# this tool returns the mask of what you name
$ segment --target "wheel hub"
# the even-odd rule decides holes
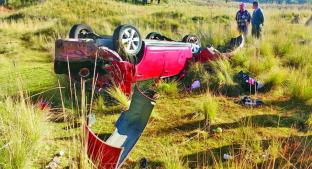
[[[124,47],[126,51],[126,52],[131,53],[135,53],[139,47],[139,42],[140,44],[139,39],[140,41],[139,36],[139,35],[137,31],[131,28],[127,28],[129,29],[125,29],[122,34],[122,44]]]

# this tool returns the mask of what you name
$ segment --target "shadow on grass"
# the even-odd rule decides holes
[[[293,137],[286,137],[277,139],[281,142],[281,146],[280,153],[281,157],[274,159],[269,155],[265,159],[260,152],[259,157],[263,159],[259,162],[247,161],[251,159],[244,159],[249,156],[251,156],[247,154],[250,153],[250,148],[246,147],[241,144],[234,144],[206,150],[184,156],[181,158],[188,163],[189,168],[200,168],[204,166],[208,166],[213,168],[216,167],[218,168],[229,167],[228,165],[235,164],[239,166],[240,162],[241,163],[249,162],[251,168],[266,168],[270,165],[275,167],[272,168],[280,168],[285,165],[289,165],[288,162],[293,163],[290,165],[296,168],[307,168],[311,167],[312,161],[311,155],[312,151],[312,136],[297,136]],[[268,149],[273,140],[260,140],[260,145],[263,152]],[[233,159],[228,160],[223,158],[224,154],[230,155]],[[254,152],[252,155],[255,155]]]
[[[67,130],[80,128],[81,127],[81,123],[79,122],[72,122],[72,123],[64,127],[63,126],[63,130]]]
[[[235,122],[229,123],[224,123],[211,125],[210,129],[214,129],[219,127],[223,129],[232,129],[250,125],[258,127],[278,127],[295,128],[300,131],[307,131],[308,127],[306,123],[307,118],[303,118],[295,116],[282,116],[267,114],[263,114],[265,115],[261,115],[247,116],[242,118]],[[194,121],[169,128],[163,129],[159,131],[158,132],[162,134],[166,134],[178,131],[187,132],[193,131],[194,130],[199,129],[199,126],[204,126],[205,121],[203,120],[196,120],[198,121]]]
[[[79,140],[79,135],[72,135],[74,136],[70,136],[58,137],[54,139],[56,140],[68,141]]]
[[[276,127],[295,128],[300,131],[305,132],[308,130],[307,120],[312,110],[312,106],[307,105],[304,101],[299,100],[295,99],[290,99],[284,100],[273,101],[267,104],[270,106],[273,106],[278,108],[282,111],[281,115],[273,114],[254,115],[248,116],[241,118],[234,122],[217,124],[212,125],[210,129],[214,129],[220,127],[223,129],[232,129],[247,125],[249,124],[253,126],[262,127]],[[166,134],[179,131],[185,132],[189,132],[199,128],[199,126],[204,126],[205,120],[196,120],[175,126],[163,129],[157,132],[161,134]]]
[[[286,113],[291,112],[292,112],[299,115],[299,116],[306,117],[308,116],[312,109],[312,106],[306,104],[305,101],[293,98],[286,100],[281,100],[273,101],[270,103],[269,103],[270,105],[279,107],[280,109]]]
[[[162,169],[164,165],[162,161],[150,161],[148,158],[147,160],[147,168],[150,169]],[[139,167],[140,165],[140,161],[133,161],[127,160],[125,164],[121,167],[124,169],[128,169],[141,168]]]

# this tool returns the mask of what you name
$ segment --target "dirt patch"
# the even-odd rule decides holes
[[[291,21],[292,24],[299,24],[301,21],[301,17],[299,15],[295,15]]]
[[[0,13],[8,13],[14,11],[12,9],[7,7],[1,6],[0,7]]]
[[[305,25],[308,26],[312,26],[312,16],[306,21]]]

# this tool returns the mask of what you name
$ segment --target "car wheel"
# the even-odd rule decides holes
[[[135,63],[137,59],[136,56],[140,51],[142,46],[142,39],[140,34],[138,30],[134,27],[130,25],[122,25],[118,27],[117,27],[113,35],[113,42],[114,48],[121,57],[123,59],[132,63]]]
[[[72,27],[69,33],[69,38],[79,39],[80,38],[87,38],[88,33],[94,33],[94,32],[90,26],[83,24],[77,24],[73,26]]]
[[[185,35],[187,36],[183,37],[182,42],[189,43],[193,44],[192,45],[192,53],[198,53],[200,49],[200,39],[195,35]]]
[[[146,37],[146,39],[157,40],[164,40],[161,34],[160,34],[156,32],[153,32],[149,33]]]

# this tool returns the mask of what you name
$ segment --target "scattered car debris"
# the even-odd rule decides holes
[[[197,89],[201,87],[201,84],[199,80],[197,80],[193,82],[191,86],[191,91]]]
[[[97,35],[90,26],[82,24],[77,24],[72,27],[69,35],[70,39],[57,39],[55,45],[55,52],[54,69],[56,74],[64,74],[69,75],[74,82],[78,83],[83,79],[90,82],[93,77],[96,77],[95,91],[101,92],[106,88],[110,87],[114,84],[121,88],[129,96],[132,89],[132,84],[136,82],[154,78],[155,79],[171,77],[175,76],[179,79],[183,78],[187,72],[183,72],[189,63],[200,62],[205,62],[222,57],[230,57],[238,50],[244,46],[244,37],[240,36],[232,39],[226,46],[217,49],[212,47],[201,48],[199,38],[194,35],[187,35],[180,41],[176,41],[154,32],[150,33],[145,40],[142,40],[140,33],[136,28],[130,25],[122,25],[116,28],[112,36]]]
[[[264,85],[261,83],[252,78],[248,75],[242,71],[240,71],[237,75],[238,78],[241,82],[241,84],[244,89],[244,90],[249,91],[252,93],[257,91],[263,87]]]
[[[145,157],[141,159],[140,162],[140,169],[147,169],[148,161]]]
[[[105,88],[115,85],[128,95],[132,94],[132,84],[138,82],[153,79],[157,79],[178,76],[178,79],[183,78],[188,63],[205,62],[221,57],[229,57],[244,45],[244,36],[234,38],[223,48],[216,49],[212,47],[200,49],[200,39],[193,35],[187,35],[180,41],[175,41],[156,33],[152,33],[143,41],[140,34],[136,28],[130,25],[122,25],[116,28],[112,36],[105,36],[96,34],[91,27],[81,24],[73,25],[69,35],[70,39],[58,39],[55,43],[55,52],[54,69],[56,74],[67,74],[75,83],[79,83],[82,79],[87,82],[92,81],[92,77],[96,79],[95,86],[95,91],[105,91]],[[140,137],[145,128],[151,113],[155,104],[155,92],[151,91],[141,91],[137,85],[135,86],[129,110],[122,113],[116,123],[116,128],[113,134],[104,142],[94,134],[89,126],[95,124],[95,116],[91,115],[87,118],[89,125],[85,127],[87,138],[87,152],[90,159],[96,164],[98,169],[113,168],[120,168]],[[201,87],[200,80],[195,80],[190,88],[193,90]],[[216,132],[222,133],[222,128],[217,128]]]
[[[229,154],[224,154],[223,157],[223,159],[228,160],[234,159],[232,158],[234,157]]]
[[[39,103],[38,101],[38,106],[40,109],[41,110],[49,109],[51,104],[50,102],[44,99],[40,99]]]
[[[90,126],[91,127],[94,123],[95,125],[96,119],[96,118],[95,114],[90,114],[88,115],[87,116],[87,122],[88,126]]]
[[[155,104],[154,98],[155,92],[151,90],[151,91],[148,90],[143,92],[136,86],[133,94],[129,110],[123,112],[119,118],[116,123],[116,128],[113,134],[104,142],[93,133],[89,126],[85,126],[87,134],[87,152],[91,160],[96,164],[98,169],[116,168],[120,168],[137,142],[145,128],[150,117],[152,111]]]
[[[241,104],[245,106],[248,106],[255,107],[264,105],[264,102],[260,99],[254,99],[249,96],[244,96],[241,100]]]
[[[53,158],[48,164],[45,168],[48,169],[57,169],[61,162],[61,157],[64,156],[64,151],[60,151],[60,152],[56,154]]]
[[[156,79],[170,77],[180,74],[184,69],[189,59],[192,60],[192,44],[188,43],[168,41],[148,40],[142,40],[140,34],[137,29],[129,25],[124,25],[117,27],[112,36],[102,36],[95,34],[89,26],[83,25],[74,25],[70,34],[71,39],[60,39],[55,42],[55,54],[54,69],[56,74],[65,74],[70,75],[75,82],[80,82],[81,79],[90,80],[95,76],[97,77],[96,86],[96,91],[104,91],[101,89],[109,87],[114,84],[120,87],[125,93],[129,95],[132,89],[131,85],[136,82],[154,78]]]

